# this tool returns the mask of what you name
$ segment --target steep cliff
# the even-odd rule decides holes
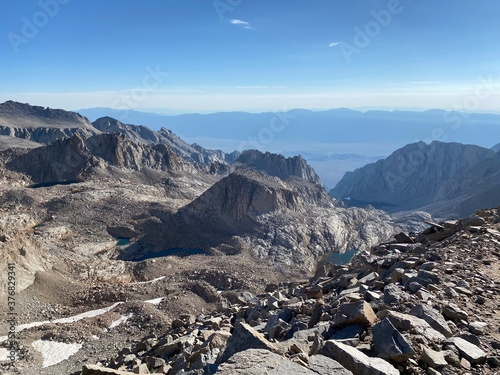
[[[23,150],[13,149],[0,153],[0,160],[4,160],[8,169],[30,176],[33,181],[39,183],[71,181],[77,181],[88,178],[94,172],[112,167],[134,171],[139,171],[145,168],[149,168],[161,171],[195,171],[194,167],[186,163],[174,152],[164,145],[141,145],[132,141],[125,136],[116,133],[114,134],[101,134],[85,138],[76,133],[69,139],[58,140],[47,146],[29,150]]]
[[[477,176],[478,168],[484,163],[495,155],[494,151],[477,146],[452,143],[433,142],[429,145],[420,142],[408,145],[396,151],[386,159],[368,165],[353,172],[348,172],[335,188],[331,190],[330,194],[351,203],[364,205],[369,204],[391,211],[397,211],[421,209],[427,208],[434,213],[442,213],[448,211],[450,207],[436,207],[441,204],[449,203],[454,199],[469,193],[471,188],[483,184],[489,173],[483,173],[482,177]]]
[[[321,180],[312,167],[308,165],[306,161],[301,156],[297,156],[289,158],[285,158],[284,156],[267,152],[263,153],[257,150],[249,150],[243,152],[236,160],[234,164],[236,166],[244,166],[248,168],[264,172],[272,176],[276,176],[283,180],[292,177],[297,177],[313,184],[321,185]]]

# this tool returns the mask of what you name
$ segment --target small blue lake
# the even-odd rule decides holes
[[[124,246],[130,243],[131,239],[129,238],[121,237],[116,238],[117,240],[117,246]]]
[[[192,249],[172,248],[174,249],[169,249],[147,254],[139,258],[132,260],[137,262],[145,260],[150,259],[161,257],[170,256],[185,257],[195,255],[204,255],[207,253],[203,250],[199,249]]]
[[[357,249],[352,249],[341,254],[335,253],[330,255],[328,259],[329,262],[335,264],[339,265],[343,265],[347,264],[358,251]]]

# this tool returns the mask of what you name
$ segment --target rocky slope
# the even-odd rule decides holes
[[[281,284],[267,284],[265,293],[256,295],[246,292],[219,306],[217,311],[177,316],[161,334],[144,332],[144,337],[118,349],[113,356],[101,356],[97,363],[87,363],[82,366],[81,375],[149,373],[170,374],[333,374],[423,374],[497,374],[500,368],[500,316],[497,308],[500,295],[500,217],[497,209],[479,211],[474,217],[432,225],[422,233],[410,235],[399,233],[395,240],[372,247],[370,251],[358,254],[347,266],[324,265],[311,280],[295,280]],[[136,323],[131,319],[123,323],[123,329],[132,330]],[[87,350],[101,347],[95,341]]]
[[[57,140],[70,137],[76,133],[87,136],[99,133],[86,118],[74,112],[70,112],[58,109],[45,108],[11,101],[0,104],[0,135],[14,137],[23,139],[38,143],[47,144]]]
[[[215,162],[224,163],[232,163],[238,155],[237,153],[226,154],[219,150],[208,150],[196,144],[190,145],[185,142],[171,131],[162,127],[160,131],[152,130],[145,126],[141,126],[124,124],[117,120],[109,117],[104,117],[96,120],[91,124],[97,129],[106,133],[122,133],[132,140],[136,142],[148,144],[163,144],[169,147],[182,157],[188,160],[205,165],[209,165]]]
[[[337,207],[336,203],[327,193],[323,187],[301,179],[290,179],[282,180],[257,171],[239,169],[216,183],[197,198],[174,213],[158,211],[154,212],[155,219],[145,221],[136,227],[136,231],[144,235],[122,252],[121,259],[138,259],[149,253],[178,248],[187,249],[199,249],[211,254],[248,254],[281,267],[290,267],[310,272],[321,259],[329,254],[367,247],[391,236],[398,226],[393,219],[383,212],[375,210]]]
[[[114,167],[134,171],[140,171],[146,168],[162,171],[196,171],[195,167],[183,161],[179,156],[166,146],[161,144],[155,145],[142,145],[134,142],[122,135],[116,133],[112,134],[101,134],[85,138],[77,133],[70,138],[56,141],[47,146],[29,150],[8,150],[0,154],[0,159],[5,160],[5,166],[9,169],[27,175],[36,183],[47,183],[79,181],[90,178],[90,174],[102,172],[109,168]]]
[[[314,170],[301,156],[297,156],[290,158],[286,158],[280,155],[269,153],[270,152],[263,153],[257,150],[249,150],[243,152],[236,160],[233,165],[237,168],[239,166],[244,166],[248,168],[264,172],[271,176],[275,176],[283,180],[292,177],[297,177],[313,184],[322,185],[319,177]]]
[[[392,212],[421,209],[439,216],[453,216],[468,214],[479,208],[499,204],[498,200],[488,200],[487,190],[500,186],[500,180],[497,175],[493,177],[485,170],[492,170],[489,166],[496,163],[495,151],[471,145],[463,145],[455,143],[444,143],[435,141],[428,145],[422,142],[409,145],[396,151],[386,159],[348,173],[330,193],[334,196],[352,203],[362,205],[370,204]],[[463,202],[475,200],[475,207]]]

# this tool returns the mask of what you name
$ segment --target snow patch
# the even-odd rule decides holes
[[[90,311],[79,314],[71,317],[58,319],[52,321],[52,323],[60,323],[64,324],[69,323],[73,323],[86,318],[90,318],[102,315],[108,312],[117,306],[123,303],[124,302],[118,302],[108,307]]]
[[[33,347],[42,354],[43,359],[43,363],[42,367],[45,368],[59,363],[67,359],[78,352],[82,348],[82,344],[69,344],[51,341],[37,340],[32,343]]]
[[[55,323],[64,324],[73,323],[86,318],[90,318],[102,315],[108,312],[117,306],[124,302],[118,302],[108,307],[89,311],[79,314],[70,317],[57,319],[50,321],[32,322],[34,323],[23,324],[16,327],[16,332],[20,332],[27,329],[40,326],[51,323]],[[0,343],[6,341],[8,337],[6,336],[0,336]]]
[[[112,322],[110,326],[109,325],[109,329],[115,328],[116,327],[123,323],[125,323],[128,319],[132,318],[135,314],[134,313],[130,313],[126,315],[120,315],[122,316],[118,319]]]
[[[139,282],[135,282],[128,284],[131,285],[141,285],[154,283],[158,281],[162,280],[166,278],[166,276],[162,276],[155,279],[147,281]]]
[[[145,303],[149,303],[155,305],[159,305],[165,297],[160,297],[158,298],[144,301]]]

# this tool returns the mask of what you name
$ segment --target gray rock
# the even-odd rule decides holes
[[[374,348],[377,354],[382,358],[398,362],[404,362],[414,355],[415,353],[411,345],[392,324],[387,318],[372,327]]]
[[[422,350],[422,354],[421,359],[424,362],[429,366],[433,368],[440,368],[448,365],[448,364],[443,353],[444,352],[438,352],[424,346]]]
[[[403,232],[399,232],[401,233],[395,235],[394,237],[398,243],[413,244],[414,242],[408,235]]]
[[[260,375],[264,374],[275,375],[280,375],[284,374],[291,375],[317,375],[317,373],[312,371],[285,358],[279,355],[263,349],[249,349],[234,354],[218,367],[217,372],[218,375]]]
[[[442,311],[443,315],[451,319],[459,320],[463,320],[467,321],[468,319],[468,314],[457,306],[457,305],[453,303],[449,303],[449,304],[442,307]]]
[[[450,343],[456,347],[460,353],[460,355],[466,359],[473,364],[483,364],[486,360],[486,353],[481,349],[475,345],[461,338],[457,337],[453,337],[449,339],[448,338],[447,343]]]
[[[442,334],[434,329],[424,320],[416,317],[412,315],[404,314],[393,311],[387,311],[380,315],[383,317],[385,315],[398,330],[407,331],[411,332],[411,333],[424,336],[428,340],[434,342],[440,342],[445,340],[447,338]]]
[[[427,305],[422,304],[414,306],[410,311],[409,314],[415,316],[424,320],[434,329],[441,333],[447,338],[453,335],[446,321],[443,316],[438,310],[434,309]]]
[[[476,335],[484,335],[486,332],[488,325],[487,323],[483,322],[477,322],[477,321],[469,324],[468,327],[470,332]]]
[[[313,371],[319,375],[329,375],[333,374],[338,375],[352,375],[352,372],[343,367],[340,363],[326,356],[322,355],[315,355],[309,358],[308,365],[309,369]]]
[[[374,312],[370,304],[364,301],[359,301],[353,303],[345,304],[341,305],[337,312],[334,322],[335,325],[369,324],[370,325],[377,321],[377,317]]]
[[[384,295],[383,302],[387,304],[391,304],[396,303],[398,304],[405,300],[409,298],[408,294],[400,289],[399,287],[393,284],[388,284],[384,289]]]
[[[230,339],[224,352],[218,361],[218,363],[225,362],[236,353],[250,349],[262,349],[273,352],[278,352],[278,348],[270,342],[260,333],[256,331],[250,326],[244,323],[242,323],[236,327]]]
[[[401,373],[388,362],[382,359],[369,357],[357,349],[333,340],[329,340],[325,344],[323,348],[322,354],[326,355],[339,362],[343,366],[355,375],[398,375]]]

